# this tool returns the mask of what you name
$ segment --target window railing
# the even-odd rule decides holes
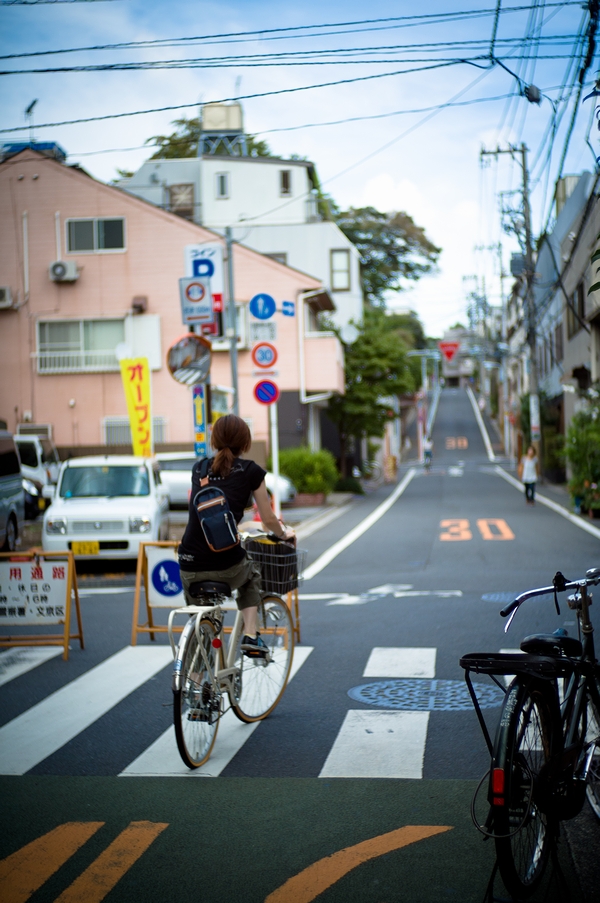
[[[37,360],[37,372],[41,374],[51,374],[85,372],[111,372],[120,370],[119,362],[116,357],[114,351],[39,351],[34,356]]]

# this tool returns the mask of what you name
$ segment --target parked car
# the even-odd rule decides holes
[[[24,493],[20,462],[16,445],[12,434],[4,430],[0,430],[0,550],[5,551],[13,551],[19,546],[21,541],[24,517]]]
[[[44,551],[57,551],[72,550],[78,558],[137,558],[140,542],[168,539],[168,493],[162,484],[158,464],[153,460],[130,456],[105,456],[71,458],[62,464],[56,488],[45,486],[44,493],[52,498],[52,503],[45,513],[42,532],[42,543]]]
[[[191,489],[191,473],[194,463],[198,460],[193,454],[184,452],[170,452],[166,453],[157,453],[156,458],[160,467],[162,480],[169,493],[170,503],[171,508],[182,507],[187,508]],[[293,501],[297,493],[293,483],[286,477],[280,474],[279,481],[280,503],[288,503]],[[275,476],[268,471],[265,478],[267,490],[272,496],[275,486]]]
[[[22,482],[24,494],[25,520],[35,520],[39,515],[49,505],[49,500],[45,499],[43,495],[43,485],[37,481],[23,477]]]
[[[21,469],[23,477],[31,481],[36,485],[46,486],[56,483],[60,467],[60,460],[57,449],[50,438],[43,436],[24,434],[16,434],[14,437],[21,461]],[[40,507],[43,511],[47,506],[45,497],[40,495],[41,503]]]

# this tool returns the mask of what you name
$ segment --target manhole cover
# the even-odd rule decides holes
[[[379,708],[393,709],[409,711],[459,711],[472,710],[473,706],[466,684],[461,681],[414,679],[388,679],[374,682],[352,688],[348,691],[348,695],[356,701]],[[481,709],[501,707],[505,693],[497,686],[480,683],[473,683]]]
[[[507,604],[513,601],[518,594],[517,593],[503,592],[496,593],[489,593],[482,595],[481,600],[486,602],[490,602],[502,604]]]

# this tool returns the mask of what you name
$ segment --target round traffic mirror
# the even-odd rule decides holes
[[[211,366],[211,344],[209,340],[201,336],[193,334],[187,334],[170,347],[167,354],[167,366],[174,379],[180,383],[190,386],[206,381]]]

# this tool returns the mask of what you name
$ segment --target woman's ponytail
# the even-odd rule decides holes
[[[215,475],[225,477],[229,475],[235,458],[251,448],[251,434],[246,422],[236,415],[230,414],[218,418],[213,427],[211,443],[213,447],[217,452],[211,468]]]

